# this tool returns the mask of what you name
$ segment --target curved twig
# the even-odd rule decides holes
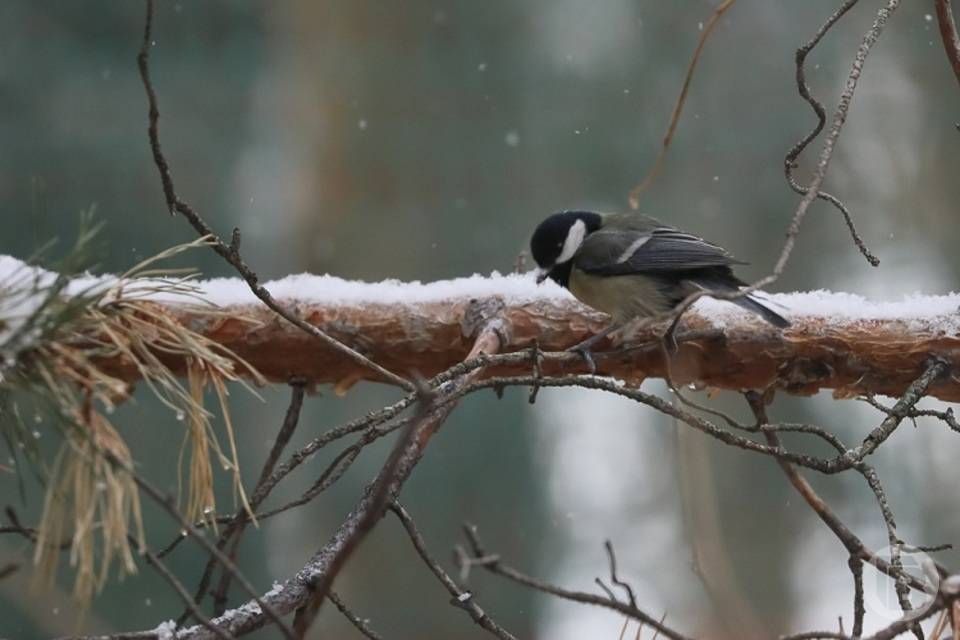
[[[784,170],[786,179],[790,187],[798,194],[805,195],[808,189],[797,182],[793,173],[797,166],[797,158],[820,133],[826,123],[826,111],[822,103],[813,96],[806,80],[805,65],[806,58],[838,20],[846,14],[860,0],[846,0],[841,7],[824,22],[812,39],[798,49],[795,54],[796,82],[799,94],[811,107],[819,120],[814,128],[789,150],[784,161]],[[833,205],[841,214],[855,244],[861,253],[873,267],[878,266],[880,261],[870,252],[855,226],[850,213],[845,204],[836,197],[826,192],[820,191],[816,197]]]
[[[935,5],[938,22],[939,30],[945,51],[947,57],[958,83],[960,83],[960,37],[953,15],[951,4],[951,0],[935,0]]]
[[[698,64],[700,56],[708,38],[724,13],[734,4],[735,0],[724,0],[715,10],[704,26],[686,73],[681,91],[675,104],[668,127],[655,160],[653,166],[641,182],[632,189],[628,198],[631,209],[637,210],[639,206],[639,197],[650,185],[659,173],[682,113],[692,80],[693,74]]]
[[[335,606],[354,627],[363,635],[370,640],[382,640],[382,637],[372,629],[367,621],[361,618],[348,608],[336,592],[330,591],[327,596]]]
[[[294,312],[279,303],[259,282],[259,277],[245,262],[239,253],[240,231],[235,228],[229,244],[225,243],[196,211],[177,195],[168,163],[162,151],[158,131],[159,114],[157,97],[149,73],[149,52],[153,44],[152,36],[153,0],[146,0],[146,14],[143,38],[137,59],[140,75],[149,103],[148,118],[149,122],[148,133],[152,155],[159,173],[168,209],[171,213],[180,213],[201,236],[210,238],[212,249],[234,268],[247,284],[253,294],[278,315],[303,331],[321,340],[328,346],[375,372],[385,381],[410,391],[415,388],[411,382],[384,368],[300,317]]]
[[[491,554],[486,551],[479,539],[476,526],[465,523],[463,530],[468,542],[474,566],[479,566],[490,572],[538,591],[575,602],[600,606],[618,612],[653,628],[657,633],[673,640],[693,640],[689,637],[663,624],[661,620],[639,609],[634,602],[621,602],[607,588],[605,596],[584,592],[574,591],[550,584],[527,575],[503,563],[498,554]]]
[[[399,502],[394,501],[389,508],[397,516],[408,535],[416,551],[423,561],[448,592],[451,596],[451,604],[466,611],[477,625],[494,635],[502,640],[517,640],[514,636],[499,625],[482,609],[475,602],[471,593],[460,588],[456,583],[430,554],[423,538],[410,515]]]
[[[770,274],[736,292],[725,294],[702,291],[692,294],[674,308],[670,315],[677,321],[699,298],[706,296],[722,300],[731,300],[748,295],[759,289],[777,281],[782,274],[791,256],[804,219],[812,202],[817,198],[824,180],[838,139],[848,116],[851,103],[869,53],[879,38],[890,17],[900,5],[900,0],[887,0],[886,4],[880,8],[872,25],[865,34],[855,56],[848,75],[845,88],[841,95],[834,113],[830,129],[824,141],[812,178],[794,212],[787,230],[786,239],[780,254]]]

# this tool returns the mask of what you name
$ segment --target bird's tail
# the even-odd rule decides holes
[[[789,327],[791,323],[786,319],[777,313],[762,304],[752,297],[747,296],[730,300],[741,307],[758,315],[771,324],[781,329]]]
[[[758,301],[753,297],[748,295],[730,300],[730,301],[744,309],[756,314],[772,325],[782,329],[788,327],[792,324],[783,317]],[[691,280],[699,287],[711,291],[726,293],[736,292],[745,284],[731,275],[729,279],[723,278],[696,278]]]

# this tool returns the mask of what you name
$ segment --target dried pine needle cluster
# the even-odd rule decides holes
[[[199,241],[171,249],[81,297],[64,295],[64,287],[34,279],[31,292],[23,291],[22,283],[0,282],[0,311],[12,308],[2,302],[33,297],[37,301],[21,328],[32,322],[33,328],[16,332],[32,337],[12,353],[8,341],[0,341],[4,354],[0,391],[8,399],[20,390],[49,405],[63,426],[63,445],[49,471],[47,489],[34,557],[39,581],[48,585],[54,578],[62,548],[69,547],[70,564],[76,569],[74,595],[85,603],[105,584],[111,565],[118,564],[120,576],[136,571],[133,548],[144,544],[140,500],[132,471],[135,459],[107,416],[132,393],[129,384],[112,374],[115,367],[132,368],[151,391],[178,419],[170,422],[186,426],[179,468],[188,467],[186,489],[180,491],[186,519],[212,521],[216,508],[213,486],[213,460],[231,473],[236,497],[250,511],[240,476],[234,432],[228,409],[226,381],[238,381],[248,387],[239,374],[261,383],[259,374],[232,352],[191,330],[149,298],[161,292],[197,298],[189,279],[146,269],[150,263],[204,243]],[[224,421],[228,448],[221,448],[212,423],[213,414],[204,406],[204,392],[209,387],[216,395]],[[3,420],[4,437],[23,450],[32,437],[22,424]],[[186,388],[167,363],[188,363]],[[71,315],[55,323],[65,305],[71,305]],[[7,409],[0,416],[8,418],[15,413]],[[5,320],[0,316],[1,337]]]

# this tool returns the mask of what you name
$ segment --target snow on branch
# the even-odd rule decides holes
[[[685,316],[679,330],[680,349],[666,358],[660,337],[663,324],[636,328],[627,336],[600,343],[597,350],[598,373],[638,385],[646,379],[669,376],[676,383],[736,390],[775,387],[800,395],[831,388],[841,398],[867,393],[899,396],[908,387],[932,355],[954,362],[960,341],[960,294],[910,296],[895,302],[872,302],[853,294],[820,291],[769,295],[765,298],[794,324],[782,333],[725,301],[703,299]],[[566,291],[551,283],[537,286],[529,274],[493,274],[428,283],[389,281],[372,283],[344,280],[333,276],[293,275],[263,285],[278,301],[312,324],[391,371],[430,377],[463,360],[472,346],[472,332],[465,317],[473,300],[498,300],[511,327],[507,349],[484,370],[485,377],[530,373],[534,345],[542,353],[541,374],[583,373],[587,368],[578,356],[559,352],[606,326],[606,317],[577,303]],[[117,288],[117,278],[87,276],[71,281],[64,291],[89,291],[98,286],[156,304],[192,330],[226,347],[274,382],[299,377],[312,384],[333,384],[342,392],[360,380],[376,380],[377,373],[281,319],[258,300],[241,279],[188,280],[173,287],[158,286],[155,279],[132,279]],[[0,284],[28,274],[41,281],[54,277],[9,257],[0,257]],[[17,307],[0,309],[0,345],[3,326],[13,327],[30,312],[30,299],[23,299]],[[137,369],[119,356],[99,363],[105,370],[122,379],[136,381]],[[931,387],[931,394],[945,400],[960,400],[960,384],[948,377]],[[175,356],[164,356],[171,370],[185,374],[187,365]]]

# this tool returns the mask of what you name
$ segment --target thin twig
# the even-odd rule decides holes
[[[860,637],[863,632],[863,622],[865,615],[864,595],[863,586],[863,562],[859,557],[852,555],[848,558],[848,563],[854,582],[854,620],[852,634],[855,637]]]
[[[146,561],[173,589],[184,602],[190,615],[200,624],[222,640],[231,640],[235,637],[214,624],[195,606],[189,593],[180,581],[154,552],[142,544],[140,540],[133,536],[128,536],[129,543],[138,549],[139,554],[144,557]],[[16,511],[9,506],[4,510],[12,525],[0,527],[0,533],[14,533],[22,536],[35,544],[37,529],[22,526]],[[0,579],[7,577],[19,568],[19,564],[11,563],[0,568]],[[68,540],[59,546],[59,550],[67,550],[72,544]]]
[[[879,556],[865,545],[841,520],[790,462],[778,457],[777,462],[790,482],[805,501],[830,529],[852,557],[861,559],[894,579],[904,578],[911,587],[928,593],[936,591],[932,586],[894,566]],[[768,422],[764,401],[760,394],[747,393],[746,398],[760,425]],[[781,448],[778,435],[771,431],[763,431],[770,446]]]
[[[148,549],[142,548],[141,553],[149,564],[167,581],[184,603],[190,615],[204,627],[208,629],[218,638],[222,640],[232,640],[234,636],[216,625],[200,611],[187,589],[180,581],[166,566],[163,561]],[[131,537],[131,544],[140,544],[137,540]]]
[[[859,0],[847,0],[822,25],[812,39],[798,49],[795,54],[796,82],[799,94],[812,108],[818,120],[814,128],[788,151],[784,161],[785,176],[790,187],[798,194],[805,195],[809,189],[798,183],[793,173],[797,166],[797,158],[820,133],[826,123],[826,111],[822,103],[813,96],[806,80],[805,62],[808,55],[840,18],[842,18]],[[856,246],[872,266],[879,266],[879,260],[869,250],[853,223],[851,214],[845,205],[836,197],[826,192],[820,191],[816,197],[833,205],[841,214]]]
[[[731,300],[745,296],[777,281],[785,269],[794,249],[803,221],[812,202],[818,197],[838,140],[849,113],[851,103],[868,56],[891,16],[900,5],[900,0],[887,0],[886,4],[880,8],[870,29],[866,32],[856,53],[845,86],[834,111],[830,128],[825,138],[811,179],[791,218],[781,252],[770,274],[735,292],[723,293],[701,291],[691,294],[669,313],[670,318],[679,318],[700,298],[706,296],[721,300]]]
[[[17,562],[9,562],[3,565],[0,565],[0,581],[12,575],[18,571],[20,566]]]
[[[277,507],[256,515],[259,518],[269,518],[294,508],[307,504],[342,478],[366,447],[373,442],[397,430],[410,428],[414,421],[414,417],[408,417],[388,425],[368,427],[357,441],[337,454],[312,485],[297,498]],[[435,400],[435,407],[442,406],[452,401],[449,397]]]
[[[934,358],[920,377],[915,380],[897,402],[882,423],[868,434],[860,445],[851,450],[847,456],[858,461],[873,453],[897,428],[924,395],[929,387],[940,377],[945,374],[949,367],[947,362],[939,358]]]
[[[729,443],[789,461],[801,463],[825,473],[833,473],[856,467],[840,450],[834,459],[823,459],[795,454],[778,446],[762,445],[725,432],[717,427],[657,397],[632,389],[626,389],[611,381],[589,376],[576,376],[565,378],[541,378],[528,376],[512,378],[497,378],[464,384],[458,388],[442,387],[448,393],[438,404],[442,408],[454,403],[463,395],[485,388],[540,384],[544,386],[583,386],[620,394],[651,405]],[[303,601],[306,592],[299,589],[312,577],[324,571],[330,555],[368,507],[366,497],[354,510],[331,542],[320,551],[295,580],[288,582],[281,591],[271,597],[274,602],[283,603],[284,611],[289,611],[290,603]],[[242,606],[213,621],[237,634],[263,625],[264,619],[262,612],[251,613]],[[807,425],[760,425],[756,430],[763,433],[775,433],[780,430],[814,434],[823,437],[817,428]],[[488,357],[478,357],[465,364],[456,366],[438,378],[455,375],[463,376],[466,372],[475,371],[496,359]],[[861,557],[889,575],[895,575],[895,570],[887,563],[866,552]],[[422,449],[405,459],[404,475],[399,478],[398,487],[407,476],[422,453]],[[483,566],[499,563],[499,557],[489,554],[475,555],[474,566]],[[183,631],[183,638],[210,638],[196,628]],[[911,391],[910,398],[923,394],[922,383]],[[846,451],[839,439],[824,438],[835,446]],[[910,586],[929,589],[928,585],[918,584]],[[924,379],[923,384],[932,383],[931,377]]]
[[[496,377],[475,382],[462,388],[455,395],[460,396],[475,392],[479,389],[489,389],[499,387],[540,385],[544,387],[577,387],[601,390],[640,402],[655,409],[668,416],[673,417],[723,443],[754,452],[760,453],[826,474],[836,474],[856,467],[862,462],[863,452],[856,449],[848,449],[829,459],[787,450],[782,447],[762,444],[723,429],[703,418],[679,407],[655,395],[620,385],[617,381],[587,375],[580,376],[546,377],[535,378],[530,376]],[[934,380],[922,373],[920,385],[915,381],[908,396],[917,400]],[[886,430],[883,424],[875,430]],[[775,427],[766,431],[777,431]]]
[[[398,496],[400,490],[424,452],[432,437],[446,421],[456,404],[452,401],[436,409],[432,406],[439,395],[451,396],[478,376],[482,369],[474,369],[446,389],[435,391],[424,386],[420,392],[424,396],[419,405],[421,410],[398,441],[387,462],[366,490],[364,496],[331,540],[315,556],[317,566],[306,581],[309,596],[297,611],[294,622],[295,629],[302,636],[313,622],[327,591],[346,560],[382,516],[387,505]],[[498,352],[508,344],[511,327],[500,315],[503,303],[478,301],[464,312],[463,327],[470,325],[476,338],[466,360]]]
[[[618,575],[616,558],[612,543],[608,539],[604,543],[605,550],[608,557],[610,577],[612,583],[624,590],[628,597],[628,601],[631,606],[636,607],[636,598],[632,587],[627,583],[621,580]]]
[[[547,583],[527,575],[507,565],[498,559],[492,562],[476,563],[476,566],[481,566],[486,570],[533,589],[575,602],[600,606],[616,611],[653,628],[671,640],[691,640],[688,636],[668,627],[656,618],[644,612],[633,604],[622,602],[611,595],[601,596],[592,593],[573,591]],[[463,528],[473,558],[481,558],[489,556],[481,543],[475,526],[466,523]]]
[[[763,287],[772,282],[782,273],[791,254],[803,220],[809,207],[820,191],[820,186],[825,178],[834,149],[848,115],[851,103],[868,55],[880,36],[887,21],[900,4],[900,0],[887,0],[886,5],[879,10],[873,24],[864,36],[855,56],[847,80],[846,86],[839,99],[830,128],[824,140],[820,155],[811,180],[807,187],[807,191],[796,208],[787,233],[787,238],[780,256],[771,275],[761,280]]]
[[[959,84],[960,82],[960,38],[954,18],[951,5],[951,0],[935,0],[935,5],[939,29],[945,52],[954,74]]]
[[[146,0],[146,14],[143,38],[137,59],[141,79],[149,102],[148,119],[148,136],[154,161],[159,173],[168,210],[172,213],[179,213],[191,224],[201,237],[209,238],[212,249],[234,268],[247,284],[253,294],[278,315],[303,331],[319,339],[329,347],[341,353],[361,365],[377,373],[380,378],[409,391],[414,390],[413,383],[379,365],[305,320],[273,298],[272,294],[260,284],[258,275],[245,263],[238,250],[240,243],[239,229],[234,229],[229,245],[225,243],[196,211],[177,195],[168,163],[162,151],[159,137],[158,124],[159,119],[158,100],[149,75],[149,53],[153,43],[152,36],[153,0]]]
[[[104,452],[108,459],[131,475],[138,487],[142,491],[168,512],[178,523],[183,530],[196,541],[223,566],[225,570],[230,571],[241,586],[250,596],[266,617],[274,623],[287,640],[299,640],[277,611],[260,597],[259,593],[234,564],[224,553],[187,519],[181,514],[172,501],[136,472],[128,465],[118,459],[109,452]]]
[[[450,604],[464,610],[473,620],[479,626],[502,640],[517,640],[514,636],[500,626],[482,609],[477,605],[471,593],[461,589],[430,554],[423,538],[410,515],[398,502],[394,501],[390,506],[390,510],[397,516],[408,535],[415,549],[422,560],[441,583],[451,596]]]
[[[375,632],[369,625],[369,621],[362,619],[348,608],[336,592],[330,591],[327,596],[336,607],[359,632],[371,640],[382,640],[382,636]]]
[[[311,598],[297,611],[294,621],[294,630],[298,638],[304,638],[318,613],[322,602],[326,598],[336,576],[350,556],[380,518],[392,498],[391,490],[398,476],[403,458],[421,429],[428,427],[432,413],[435,392],[423,385],[420,389],[421,397],[417,414],[397,440],[387,460],[370,489],[368,506],[349,536],[330,560],[326,571],[310,584]]]
[[[280,429],[265,460],[253,492],[258,499],[249,501],[250,511],[255,511],[267,496],[268,492],[259,491],[271,475],[277,461],[289,442],[297,428],[305,394],[305,381],[300,379],[291,380],[291,398]],[[233,520],[225,529],[217,545],[224,548],[220,541],[229,541],[230,548],[228,554],[231,559],[235,559],[242,535],[249,520],[247,509],[242,508],[237,510]],[[232,577],[230,573],[224,570],[219,583],[213,594],[215,615],[220,615],[225,611],[230,582]],[[214,566],[212,559],[208,563],[204,575],[198,587],[196,597],[198,602],[205,592]]]
[[[639,208],[639,197],[650,185],[659,173],[680,119],[686,100],[695,70],[698,64],[700,56],[708,38],[724,13],[734,4],[735,0],[724,0],[716,9],[704,25],[685,76],[681,91],[677,99],[672,112],[670,121],[652,168],[639,184],[632,189],[629,195],[630,208],[635,210]]]

